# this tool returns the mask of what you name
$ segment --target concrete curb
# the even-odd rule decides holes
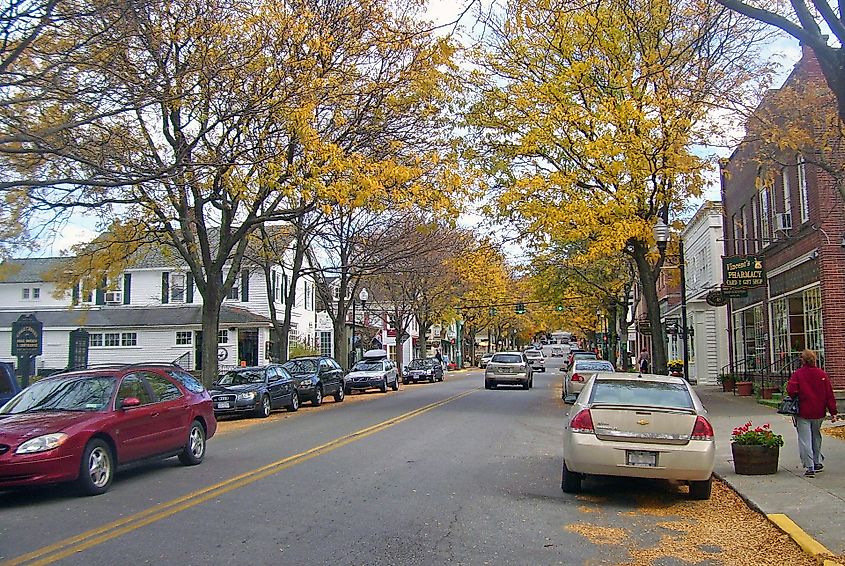
[[[785,514],[767,514],[762,511],[759,506],[739,491],[728,478],[714,472],[714,476],[719,479],[732,489],[747,505],[764,516],[772,523],[796,542],[803,551],[811,556],[821,560],[824,566],[845,566],[839,562],[832,560],[826,557],[832,557],[833,553],[823,545],[812,537]]]

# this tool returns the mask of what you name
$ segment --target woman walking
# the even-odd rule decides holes
[[[837,413],[836,404],[830,379],[824,371],[816,366],[816,356],[813,351],[806,349],[800,355],[801,367],[793,373],[787,385],[787,393],[792,397],[798,397],[799,413],[795,420],[799,445],[799,455],[807,477],[814,477],[815,473],[823,470],[823,456],[821,452],[822,439],[820,429],[827,410],[835,421]]]

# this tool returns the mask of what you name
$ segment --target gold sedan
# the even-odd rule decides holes
[[[690,497],[694,499],[709,499],[715,456],[714,432],[700,399],[687,382],[677,377],[628,373],[599,373],[585,384],[568,415],[564,433],[564,456],[561,487],[565,493],[579,492],[584,475],[600,475],[651,478],[683,481],[689,484]]]

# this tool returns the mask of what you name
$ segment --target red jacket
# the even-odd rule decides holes
[[[832,416],[837,414],[836,404],[830,379],[824,371],[819,368],[811,366],[802,366],[793,373],[787,385],[787,393],[792,397],[798,396],[799,404],[799,417],[807,419],[819,419],[825,417],[826,409]]]

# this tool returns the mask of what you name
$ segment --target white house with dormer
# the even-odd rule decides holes
[[[704,384],[714,384],[721,370],[728,362],[727,309],[723,306],[710,306],[705,299],[709,292],[720,287],[722,280],[721,262],[723,230],[722,203],[717,201],[705,201],[680,233],[684,243],[685,267],[685,281],[687,301],[687,325],[690,330],[689,341],[689,368],[690,378]],[[669,338],[669,357],[681,359],[682,355],[682,336],[678,332]],[[667,319],[674,317],[678,322],[681,318],[680,304],[666,312]]]
[[[201,370],[201,312],[202,300],[189,271],[181,260],[151,251],[115,279],[96,291],[79,287],[55,297],[55,286],[46,275],[61,269],[71,258],[38,258],[11,260],[10,274],[0,281],[0,361],[17,362],[11,353],[11,325],[21,314],[33,314],[43,324],[42,353],[35,361],[37,370],[59,370],[68,367],[71,331],[82,329],[88,333],[88,363],[176,362],[188,370]],[[290,274],[281,264],[272,267],[269,295],[263,269],[245,264],[220,311],[217,356],[222,370],[239,364],[256,365],[267,363],[273,335],[269,303],[273,300],[281,318]],[[292,339],[314,347],[317,319],[313,276],[303,274],[298,280],[290,334]]]

